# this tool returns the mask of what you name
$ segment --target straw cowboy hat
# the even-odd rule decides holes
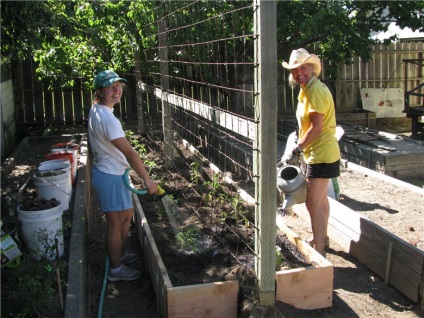
[[[305,49],[301,48],[297,50],[293,50],[290,57],[289,63],[283,62],[282,64],[284,68],[289,69],[294,69],[304,64],[312,64],[314,65],[315,75],[319,76],[321,72],[321,62],[318,56],[317,56],[313,54],[309,54]]]

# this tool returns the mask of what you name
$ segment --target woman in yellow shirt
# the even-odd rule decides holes
[[[299,130],[297,146],[294,151],[298,153],[303,152],[306,165],[307,189],[306,206],[311,218],[313,237],[310,241],[319,253],[324,254],[325,247],[328,243],[327,230],[330,210],[327,192],[329,180],[340,175],[340,149],[335,135],[336,131],[336,122],[334,102],[330,90],[318,78],[321,71],[321,61],[315,54],[309,54],[305,49],[301,48],[291,53],[289,63],[283,62],[283,66],[291,72],[289,79],[293,84],[299,84],[301,88],[299,93],[296,114]]]

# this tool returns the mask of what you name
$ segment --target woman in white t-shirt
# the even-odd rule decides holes
[[[126,187],[123,176],[126,169],[131,167],[143,180],[150,194],[158,192],[158,186],[150,177],[139,155],[133,148],[126,137],[120,122],[113,114],[113,106],[120,102],[126,80],[119,77],[114,71],[106,70],[98,73],[94,81],[95,90],[93,104],[90,110],[88,126],[88,137],[91,150],[94,156],[94,161],[91,178],[93,187],[97,196],[101,210],[105,215],[107,222],[106,244],[110,265],[108,276],[109,281],[125,280],[130,281],[141,277],[141,271],[130,269],[126,265],[135,261],[138,256],[134,253],[125,252],[125,246],[129,232],[129,227],[133,214],[133,208],[130,190]]]

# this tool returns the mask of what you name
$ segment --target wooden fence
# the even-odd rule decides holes
[[[337,113],[343,113],[356,112],[362,108],[360,93],[361,88],[397,88],[404,89],[406,85],[409,89],[418,85],[423,78],[422,70],[415,68],[412,64],[407,72],[411,75],[406,83],[403,59],[423,59],[424,45],[423,41],[393,43],[389,46],[378,45],[374,46],[372,60],[365,62],[358,58],[354,58],[351,65],[341,64],[335,81],[329,80],[326,75],[326,66],[324,62],[322,77],[333,93],[335,97]],[[92,91],[83,89],[82,84],[84,79],[75,79],[75,87],[68,89],[50,91],[48,88],[50,83],[46,81],[38,82],[35,72],[36,64],[30,60],[25,62],[13,65],[13,83],[17,125],[54,125],[77,124],[86,122],[88,114],[92,101]],[[121,103],[115,107],[115,114],[124,121],[131,120],[136,121],[138,117],[136,92],[137,88],[137,82],[133,73],[122,74],[129,81]],[[283,73],[280,78],[278,92],[282,95],[279,99],[279,110],[294,109],[292,104],[296,99],[291,98],[292,94],[291,89],[284,83],[287,76]]]
[[[343,64],[339,65],[339,70],[335,84],[335,92],[336,108],[338,112],[351,112],[362,107],[360,92],[362,88],[396,88],[405,89],[405,84],[407,90],[417,86],[424,81],[424,75],[420,69],[416,68],[412,65],[408,65],[409,77],[407,83],[405,76],[405,66],[403,60],[408,59],[422,59],[424,50],[424,41],[412,41],[410,42],[402,42],[392,43],[390,46],[378,45],[373,46],[373,58],[367,62],[362,61],[361,58],[354,58],[351,65]],[[418,104],[418,98],[411,103]]]
[[[83,82],[88,80],[81,78],[74,78],[74,86],[70,88],[50,90],[51,82],[46,80],[42,81],[38,81],[35,72],[36,65],[33,61],[27,60],[21,63],[15,63],[13,66],[13,77],[15,109],[17,125],[48,125],[52,124],[56,125],[79,124],[87,122],[89,110],[92,104],[93,92],[83,87]],[[125,77],[128,81],[121,103],[114,108],[115,115],[124,120],[137,118],[136,93],[136,82],[133,74],[119,74]]]

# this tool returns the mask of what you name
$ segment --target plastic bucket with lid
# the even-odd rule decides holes
[[[67,151],[60,151],[52,153],[47,154],[45,157],[48,161],[59,160],[63,159],[64,160],[69,160],[70,162],[71,168],[72,184],[75,185],[77,174],[77,158],[76,160],[77,155],[76,155],[74,150],[70,150],[69,152]],[[56,150],[60,150],[58,149],[53,149]]]
[[[48,160],[40,163],[39,166],[41,166],[50,163],[64,163],[69,164],[70,168],[72,185],[74,185],[76,180],[76,171],[74,171],[73,159],[73,155],[71,154],[49,154],[44,157]]]
[[[61,207],[62,211],[69,209],[69,203],[71,199],[71,189],[69,179],[69,173],[63,170],[59,170],[53,171],[48,170],[46,171],[40,171],[33,175],[33,182],[35,186],[37,195],[38,198],[47,199],[55,199],[61,202]]]
[[[61,205],[48,209],[36,211],[25,211],[23,205],[19,205],[17,209],[18,218],[21,223],[21,229],[24,240],[32,258],[39,261],[44,255],[47,259],[52,260],[56,258],[56,238],[58,241],[58,246],[59,256],[62,256],[64,252],[63,231],[62,213]]]
[[[69,143],[58,143],[52,146],[49,157],[52,159],[59,158],[63,156],[67,156],[71,155],[72,175],[72,183],[75,184],[77,171],[78,167],[78,151],[79,147],[78,144],[76,144],[71,142]]]
[[[45,172],[49,171],[53,173],[55,172],[53,171],[58,171],[62,170],[66,172],[68,177],[69,183],[69,187],[68,185],[67,191],[69,194],[69,201],[71,200],[72,190],[73,190],[72,183],[72,179],[71,166],[69,163],[61,162],[45,162],[44,164],[40,164],[37,170],[41,172]]]

